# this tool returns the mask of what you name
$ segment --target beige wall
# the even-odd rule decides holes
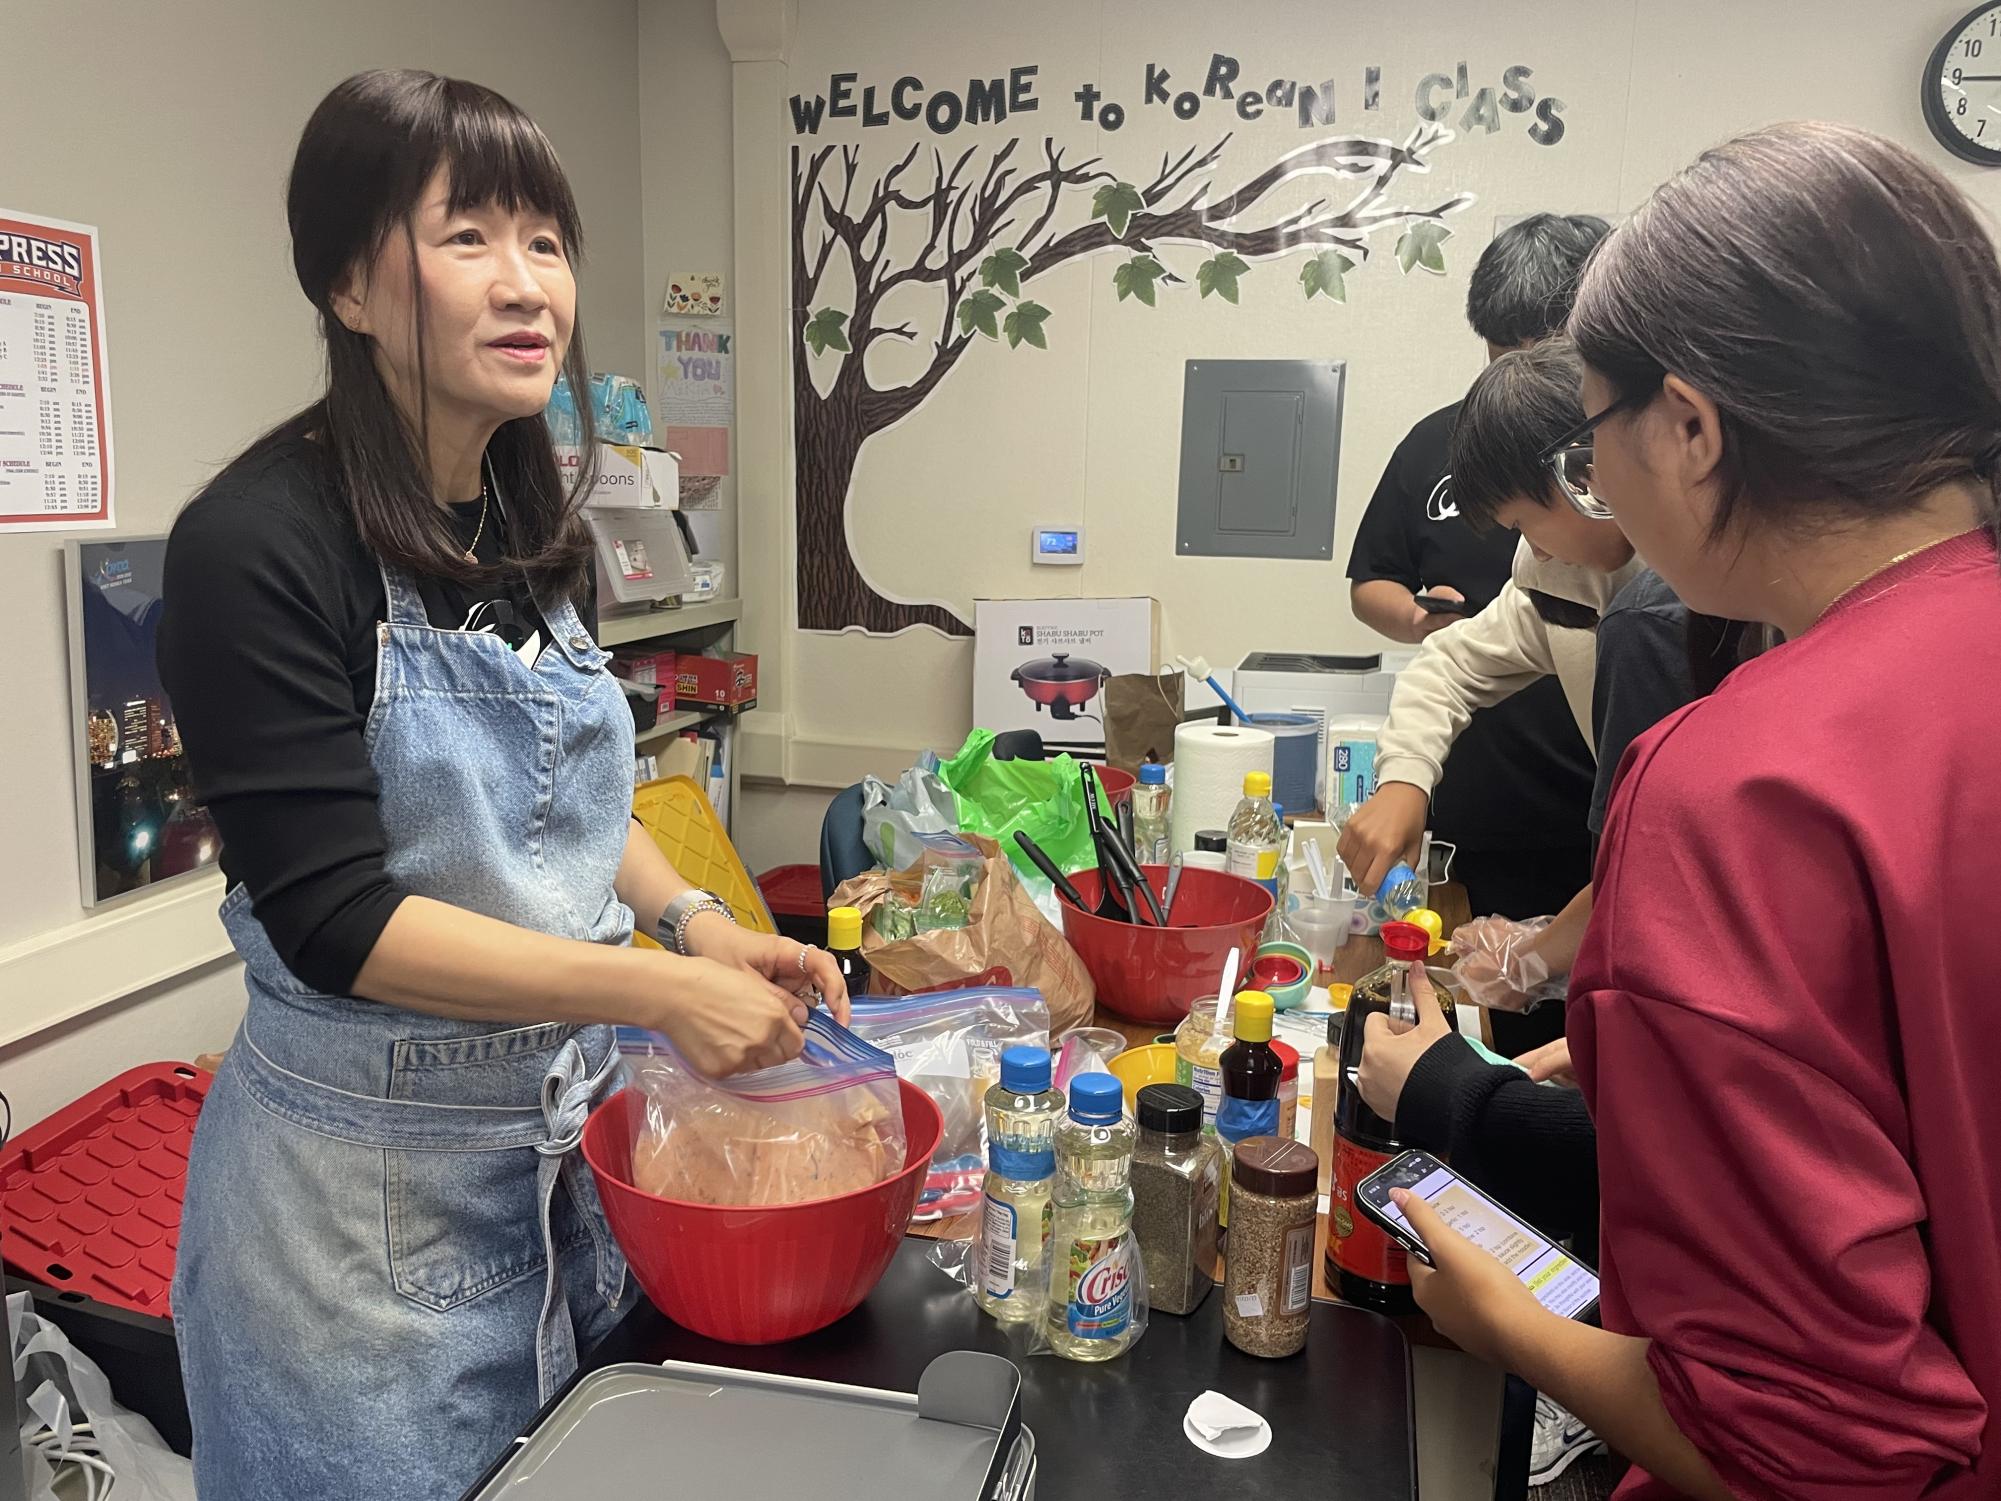
[[[1515,63],[1532,66],[1534,87],[1565,100],[1563,141],[1534,145],[1521,114],[1437,149],[1430,178],[1405,182],[1413,200],[1467,189],[1478,202],[1453,219],[1445,276],[1398,274],[1386,235],[1340,305],[1301,300],[1297,258],[1254,266],[1236,309],[1180,289],[1151,310],[1114,298],[1109,259],[1074,262],[1032,287],[1051,312],[1047,353],[980,342],[919,410],[864,448],[846,522],[864,573],[886,594],[911,600],[1036,593],[1152,593],[1164,602],[1168,647],[1230,664],[1251,648],[1373,649],[1375,639],[1348,612],[1344,566],[1356,523],[1391,448],[1415,419],[1460,395],[1484,357],[1463,319],[1467,276],[1497,221],[1542,209],[1623,213],[1704,146],[1737,130],[1784,118],[1830,116],[1909,142],[1992,209],[2001,206],[2001,177],[1958,163],[1930,141],[1919,111],[1918,77],[1931,45],[1965,8],[1954,0],[1832,0],[1811,8],[1721,0],[1551,0],[1538,4],[1379,7],[1278,0],[1224,10],[1190,0],[1023,0],[995,27],[992,8],[965,0],[801,0],[783,92],[822,93],[836,70],[885,84],[908,72],[937,87],[1036,62],[1041,110],[999,126],[964,127],[943,142],[918,128],[828,121],[816,140],[862,144],[864,187],[914,140],[955,150],[1021,136],[1032,154],[1045,134],[1142,182],[1163,154],[1234,132],[1215,181],[1223,189],[1310,136],[1285,119],[1242,124],[1212,101],[1189,123],[1139,104],[1144,63],[1168,65],[1176,88],[1198,87],[1212,50],[1241,59],[1245,83],[1277,76],[1336,77],[1342,90],[1336,129],[1402,137],[1416,122],[1411,86],[1419,75],[1467,64],[1475,89]],[[1183,361],[1196,357],[1342,357],[1349,367],[1333,562],[1176,560],[1173,537]],[[918,630],[890,640],[792,634],[790,597],[760,605],[763,646],[790,653],[763,713],[791,782],[836,784],[865,764],[894,773],[918,746],[954,746],[969,724],[970,646]],[[1089,562],[1077,570],[1030,570],[1024,533],[1035,522],[1083,523]],[[752,548],[790,536],[787,497],[746,494],[742,534]],[[1080,125],[1070,92],[1087,79],[1128,108],[1117,135]],[[878,384],[906,380],[926,351],[891,341],[870,364]],[[1383,67],[1381,115],[1355,108],[1362,66]],[[938,305],[912,291],[894,314],[934,328]],[[1168,245],[1165,256],[1187,275],[1205,252]],[[740,405],[745,430],[765,430],[783,418]],[[739,296],[785,297],[776,278]],[[760,855],[802,859],[798,843]]]
[[[320,364],[310,313],[290,275],[283,223],[283,177],[304,118],[328,87],[360,68],[401,63],[474,78],[507,92],[547,127],[572,177],[588,229],[591,257],[582,279],[583,312],[598,367],[642,371],[648,312],[643,278],[634,0],[447,0],[269,4],[251,0],[171,0],[41,6],[9,2],[0,16],[0,60],[14,122],[0,156],[0,207],[97,225],[104,264],[120,530],[159,534],[205,478],[251,437],[312,395]],[[85,922],[78,895],[59,541],[52,536],[0,536],[0,867],[0,1036],[12,1036],[23,1016],[63,1011],[66,999],[165,945],[202,953],[214,926],[205,898],[108,959],[101,936],[134,923]],[[0,1081],[23,1119],[134,1062],[223,1045],[241,994],[225,965],[155,989],[76,1028],[0,1053]]]

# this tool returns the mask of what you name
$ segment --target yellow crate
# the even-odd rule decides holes
[[[691,778],[676,776],[648,782],[635,789],[633,814],[685,881],[712,892],[728,904],[740,926],[767,934],[778,931],[756,884],[736,852],[726,832],[701,788]],[[635,933],[635,944],[645,947],[659,947],[648,934]]]

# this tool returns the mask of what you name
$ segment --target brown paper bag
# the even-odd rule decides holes
[[[1178,672],[1158,676],[1131,674],[1110,677],[1105,690],[1106,709],[1105,726],[1108,764],[1136,775],[1138,766],[1150,753],[1163,763],[1173,761],[1175,727],[1182,721],[1183,675]]]
[[[1083,963],[1060,932],[1043,916],[994,842],[976,834],[961,833],[986,856],[985,870],[971,898],[969,924],[963,929],[924,933],[910,939],[884,941],[871,924],[864,927],[863,955],[886,991],[914,992],[978,984],[996,967],[1006,968],[1014,985],[1034,988],[1042,994],[1050,1015],[1052,1037],[1088,1023],[1093,1015],[1096,988]],[[828,905],[858,907],[866,919],[880,903],[897,897],[914,902],[921,887],[921,868],[905,873],[871,871],[842,884]]]

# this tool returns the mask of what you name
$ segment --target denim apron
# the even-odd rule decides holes
[[[460,1021],[308,989],[281,962],[240,886],[225,899],[222,918],[246,969],[249,1008],[206,1100],[192,1147],[173,1301],[202,1501],[454,1500],[481,1473],[629,1305],[626,1269],[576,1146],[588,1108],[616,1084],[611,1027]],[[615,946],[629,940],[633,919],[612,890],[627,838],[634,748],[629,710],[571,604],[543,613],[552,637],[531,669],[498,636],[434,629],[408,576],[384,569],[389,619],[378,628],[377,689],[364,735],[378,785],[389,873],[402,889],[544,933]]]

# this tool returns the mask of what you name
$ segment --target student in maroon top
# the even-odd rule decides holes
[[[1636,742],[1627,754],[1597,863],[1597,905],[1569,992],[1572,1053],[1598,1128],[1602,1209],[1603,1330],[1546,1315],[1498,1262],[1452,1235],[1419,1203],[1406,1209],[1437,1255],[1437,1272],[1412,1267],[1417,1297],[1447,1334],[1526,1377],[1636,1462],[1621,1495],[1964,1500],[2001,1494],[2001,1086],[1994,1069],[2001,927],[1989,905],[2001,882],[2001,566],[1991,534],[2001,453],[2001,272],[1984,226],[1954,187],[1905,149],[1846,126],[1791,124],[1754,133],[1704,154],[1609,239],[1587,274],[1569,327],[1585,360],[1584,411],[1595,415],[1564,471],[1598,499],[1692,610],[1770,624],[1788,639]]]

